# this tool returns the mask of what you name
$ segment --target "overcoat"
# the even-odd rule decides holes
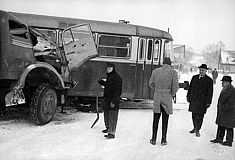
[[[217,125],[229,128],[235,128],[235,88],[231,85],[229,85],[221,91],[218,101],[217,108],[217,112],[216,123]]]
[[[149,85],[153,90],[154,88],[154,101],[153,112],[156,113],[161,113],[160,108],[160,104],[162,105],[165,110],[167,114],[173,114],[173,107],[172,105],[173,97],[176,93],[177,92],[179,87],[178,80],[177,72],[173,69],[172,69],[170,65],[164,64],[163,65],[163,66],[154,70],[153,71],[151,77],[149,81]]]
[[[206,104],[211,104],[213,93],[213,81],[209,76],[205,75],[199,79],[199,74],[193,76],[189,86],[189,89],[187,93],[187,100],[189,103],[189,111],[193,113],[204,114],[206,113],[207,109],[208,105],[207,107]]]
[[[120,97],[122,93],[122,79],[120,75],[116,72],[115,68],[113,68],[113,71],[109,73],[106,73],[107,77],[106,81],[102,80],[99,81],[99,84],[103,86],[104,86],[104,104],[105,102],[104,109],[118,109],[119,109]],[[111,102],[116,106],[111,108]]]

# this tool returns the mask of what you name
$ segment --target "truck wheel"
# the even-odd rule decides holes
[[[56,112],[57,104],[57,95],[54,89],[48,85],[42,85],[37,88],[32,97],[30,105],[30,115],[32,122],[38,125],[44,125],[50,122],[53,118]]]
[[[5,97],[8,92],[8,90],[3,88],[4,89],[0,89],[0,114],[6,110],[5,103]]]

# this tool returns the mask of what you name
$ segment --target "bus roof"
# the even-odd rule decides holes
[[[45,28],[51,28],[64,29],[68,27],[73,25],[86,23],[90,24],[92,32],[102,33],[117,34],[126,35],[130,35],[144,37],[162,38],[165,39],[173,40],[172,35],[167,32],[158,29],[147,27],[136,25],[121,23],[108,22],[91,20],[73,18],[61,17],[50,16],[42,15],[30,14],[24,13],[8,12],[10,13],[17,17],[26,23],[30,26]]]

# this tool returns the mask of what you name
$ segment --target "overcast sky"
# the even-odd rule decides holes
[[[220,41],[224,42],[227,50],[235,50],[235,0],[0,0],[0,10],[19,12],[38,14],[57,16],[72,17],[77,18],[97,20],[116,22],[121,19],[129,21],[133,24],[141,25],[161,29],[166,31],[169,27],[174,40],[174,44],[184,44],[192,47],[197,53],[209,44],[215,44]]]

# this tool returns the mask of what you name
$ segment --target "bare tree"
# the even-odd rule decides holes
[[[210,66],[212,68],[216,68],[218,65],[219,57],[221,50],[224,50],[225,48],[225,44],[221,41],[220,41],[216,44],[212,44],[207,46],[202,52],[203,55],[205,60],[207,61],[208,66]]]

